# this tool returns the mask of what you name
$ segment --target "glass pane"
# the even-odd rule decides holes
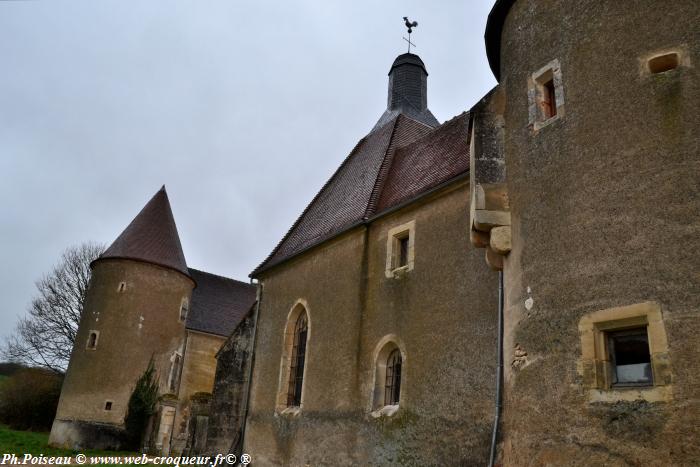
[[[651,368],[650,363],[638,363],[640,364],[617,365],[616,370],[618,383],[646,383],[652,381]]]

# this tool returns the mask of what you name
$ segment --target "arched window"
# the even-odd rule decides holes
[[[384,405],[398,405],[400,398],[401,376],[402,357],[399,349],[395,348],[389,355],[387,359],[384,398]]]
[[[308,329],[307,313],[302,312],[297,319],[294,330],[294,340],[291,354],[288,390],[287,393],[287,407],[299,407],[301,404],[301,396],[303,384],[304,369]]]
[[[99,331],[91,330],[89,333],[88,342],[87,340],[86,348],[90,350],[94,350],[98,347],[97,346],[99,335]]]
[[[378,343],[373,353],[374,371],[371,398],[369,407],[371,415],[375,417],[386,416],[392,416],[398,409],[401,403],[402,389],[405,385],[406,367],[406,354],[405,347],[396,335],[391,334],[383,337]]]

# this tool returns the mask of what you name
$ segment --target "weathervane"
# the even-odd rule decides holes
[[[404,37],[403,39],[408,42],[408,53],[410,53],[411,45],[416,46],[415,44],[411,42],[411,38],[412,28],[414,28],[418,26],[417,20],[412,22],[407,18],[409,17],[403,17],[406,26],[408,30],[408,39]]]

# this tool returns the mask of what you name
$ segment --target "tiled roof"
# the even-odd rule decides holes
[[[186,324],[187,329],[223,336],[229,336],[246,315],[255,301],[256,297],[256,289],[254,285],[190,268],[189,272],[197,285],[193,292]]]
[[[469,145],[468,141],[469,127],[469,114],[463,113],[445,123],[418,140],[396,150],[391,159],[390,168],[383,184],[376,209],[378,213],[413,198],[430,189],[469,170]]]
[[[174,269],[184,274],[189,275],[187,266],[166,190],[164,185],[151,199],[113,243],[98,259],[113,258],[121,258],[138,260]]]
[[[359,142],[337,171],[323,187],[267,259],[251,273],[252,278],[264,270],[281,263],[388,208],[415,197],[426,191],[467,171],[469,166],[468,126],[470,117],[465,113],[434,129],[401,114],[382,127],[374,130]]]

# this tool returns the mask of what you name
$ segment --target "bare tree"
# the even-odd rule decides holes
[[[65,250],[59,262],[50,273],[42,277],[36,284],[38,292],[30,305],[26,316],[20,318],[14,334],[9,337],[2,349],[2,356],[8,360],[34,366],[41,366],[57,371],[65,371],[71,354],[83,308],[83,304],[91,275],[90,263],[104,251],[104,246],[93,243],[85,243]]]

